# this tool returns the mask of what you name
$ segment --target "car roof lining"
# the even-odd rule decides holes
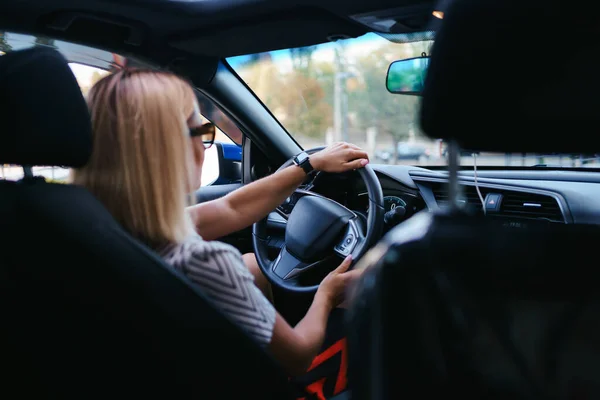
[[[151,0],[88,0],[84,2],[73,0],[8,0],[0,3],[0,30],[41,35],[112,51],[124,55],[133,54],[151,59],[154,63],[165,64],[176,58],[194,57],[225,58],[232,56],[317,44],[327,42],[331,36],[342,37],[358,37],[371,29],[351,19],[353,15],[387,9],[399,9],[402,14],[402,6],[414,13],[414,5],[422,5],[424,13],[430,15],[432,0],[364,0],[351,2],[344,0],[300,0],[293,3],[279,0],[213,0],[191,1]]]

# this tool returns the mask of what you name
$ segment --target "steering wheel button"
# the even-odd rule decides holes
[[[354,238],[352,234],[349,234],[346,238],[345,243],[346,245],[350,245],[352,242]]]

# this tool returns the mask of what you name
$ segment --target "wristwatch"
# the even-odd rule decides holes
[[[313,172],[315,170],[314,169],[310,162],[310,158],[308,154],[305,152],[301,152],[293,158],[293,160],[294,164],[298,166],[304,170],[307,175]]]

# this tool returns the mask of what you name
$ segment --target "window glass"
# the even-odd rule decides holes
[[[59,51],[66,57],[84,95],[86,95],[94,84],[103,77],[115,70],[126,67],[145,67],[145,64],[105,51],[67,42],[41,37],[0,31],[0,56],[9,52],[37,46],[51,47]],[[241,146],[243,134],[237,125],[204,94],[197,92],[197,96],[204,119],[213,123],[218,127],[215,141],[227,146]],[[206,151],[205,161],[202,172],[202,186],[218,183],[219,173],[219,160],[217,147],[213,146]],[[64,168],[44,166],[33,166],[33,175],[44,176],[48,181],[66,182],[69,175],[69,170]],[[21,166],[7,165],[0,165],[0,179],[17,180],[23,178],[23,170]],[[238,154],[241,162],[241,151],[237,152],[229,152],[229,154]]]

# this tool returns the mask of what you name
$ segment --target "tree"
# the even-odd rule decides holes
[[[290,71],[281,70],[279,65],[270,58],[255,59],[253,63],[248,63],[237,69],[241,77],[282,124],[295,137],[303,137],[319,138],[324,137],[326,130],[331,124],[332,110],[325,97],[325,92],[317,78],[313,77],[311,70],[300,68],[300,72],[294,68]]]
[[[12,50],[12,46],[8,43],[7,36],[7,34],[3,32],[0,32],[0,51],[6,53],[11,51]]]
[[[312,73],[322,89],[324,93],[324,97],[323,99],[331,108],[333,110],[334,97],[335,73],[335,69],[334,65],[330,62],[322,62],[314,63],[312,65]]]
[[[387,91],[385,81],[389,64],[395,60],[407,58],[417,53],[417,46],[423,47],[423,43],[408,43],[401,46],[389,43],[356,60],[355,67],[358,72],[361,83],[354,90],[349,92],[348,100],[350,109],[357,110],[357,121],[360,129],[365,131],[370,127],[376,127],[380,134],[388,134],[394,141],[394,160],[397,160],[398,143],[404,141],[410,137],[411,131],[419,135],[416,118],[419,104],[419,97],[415,96],[392,94]]]
[[[304,72],[289,73],[285,78],[286,91],[280,91],[281,106],[285,109],[285,118],[281,121],[284,125],[291,133],[312,138],[324,138],[326,130],[332,124],[332,109],[325,99],[325,93],[320,83],[317,79],[304,75]]]
[[[45,37],[38,37],[40,36],[36,37],[35,42],[34,42],[36,46],[42,46],[55,47],[55,43],[54,39],[50,39]]]
[[[310,76],[312,71],[312,53],[316,50],[317,46],[305,46],[307,47],[294,48],[290,49],[290,55],[292,60],[292,64],[295,71]]]
[[[260,58],[256,58],[251,62],[246,63],[238,67],[236,71],[249,87],[274,115],[278,118],[281,111],[281,103],[279,100],[281,90],[284,86],[284,80],[275,64],[270,57]]]
[[[110,73],[99,69],[95,69],[92,73],[88,81],[79,81],[80,87],[82,92],[86,97],[88,94],[90,89],[102,78],[108,74]]]
[[[99,70],[95,70],[92,74],[91,78],[90,79],[90,86],[92,86],[96,84],[100,79],[107,75],[104,71],[102,72]]]
[[[271,55],[268,51],[263,53],[257,53],[249,55],[247,59],[244,62],[240,63],[238,68],[247,68],[261,62],[267,61],[271,61],[272,59]]]

